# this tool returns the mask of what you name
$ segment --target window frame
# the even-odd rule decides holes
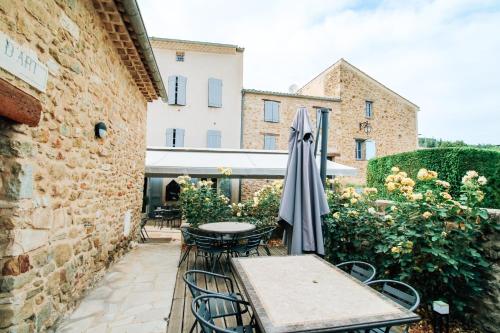
[[[361,161],[365,160],[364,144],[366,140],[365,139],[361,139],[355,138],[355,160],[357,161]],[[359,144],[359,148],[358,150],[358,146]]]
[[[365,118],[372,119],[373,117],[373,101],[369,100],[365,100]]]

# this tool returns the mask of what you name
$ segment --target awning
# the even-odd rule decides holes
[[[231,168],[232,172],[231,177],[240,178],[284,178],[288,156],[288,151],[235,149],[189,148],[148,147],[146,157],[146,168],[145,172],[147,177],[176,177],[180,175],[188,175],[194,177],[200,177],[215,178],[221,176],[219,168]],[[333,162],[327,160],[327,175],[334,176],[357,176],[357,169]],[[319,155],[316,161],[319,168]]]

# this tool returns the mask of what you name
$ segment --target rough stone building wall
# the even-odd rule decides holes
[[[340,130],[339,141],[336,142],[339,156],[335,157],[335,162],[358,168],[359,172],[357,177],[342,177],[342,181],[347,183],[364,184],[366,179],[366,173],[367,161],[356,161],[355,156],[355,139],[373,139],[376,144],[376,156],[383,156],[417,149],[418,138],[417,119],[418,106],[410,102],[376,81],[347,62],[341,59],[299,90],[300,93],[305,94],[340,98],[340,123],[330,123],[332,129]],[[373,117],[369,119],[365,117],[365,102],[368,100],[373,102]],[[373,130],[369,135],[359,128],[359,123],[367,121],[368,120]]]
[[[40,100],[43,106],[41,122],[33,128],[0,117],[0,270],[0,332],[24,332],[45,331],[59,317],[74,307],[84,291],[96,282],[110,263],[125,252],[139,222],[144,172],[146,116],[146,101],[119,57],[90,1],[47,0],[43,1],[0,1],[0,31],[22,44],[36,51],[39,59],[48,65],[50,73],[46,93],[40,93],[12,75],[0,69],[0,77]],[[94,138],[94,125],[101,120],[108,126],[108,136],[103,140]],[[66,15],[80,29],[78,34],[63,27],[60,19]],[[130,214],[131,220],[129,237],[124,236],[124,218]]]
[[[272,134],[277,136],[277,150],[287,150],[290,130],[291,125],[296,112],[299,107],[306,107],[312,124],[316,127],[316,108],[322,107],[331,109],[330,121],[335,123],[339,121],[339,102],[333,99],[326,99],[304,96],[291,96],[287,94],[274,94],[271,92],[254,92],[246,90],[243,95],[242,136],[242,149],[264,149],[264,134]],[[280,114],[278,123],[268,122],[264,121],[264,100],[280,101]],[[241,183],[242,192],[241,197],[243,200],[252,197],[254,192],[261,188],[262,185],[270,182],[270,180],[260,180],[244,179]],[[336,150],[336,143],[340,132],[335,128],[331,130],[329,138],[329,151]]]

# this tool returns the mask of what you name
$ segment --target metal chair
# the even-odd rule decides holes
[[[376,274],[376,270],[374,266],[368,263],[360,261],[349,261],[345,262],[335,265],[339,268],[345,271],[358,280],[366,284],[367,283],[373,280]]]
[[[276,228],[276,226],[268,226],[260,228],[255,232],[262,235],[261,244],[260,242],[260,247],[264,248],[265,251],[268,256],[271,256],[271,252],[269,248],[269,242],[271,238],[272,234]]]
[[[234,285],[232,279],[224,275],[209,272],[200,270],[189,270],[183,275],[183,279],[189,289],[193,299],[201,295],[214,294],[220,295],[237,300],[243,300],[241,294],[235,292]],[[248,312],[248,307],[244,306],[241,308],[235,308],[233,303],[228,303],[219,299],[210,299],[209,302],[212,309],[212,318],[219,318],[232,316],[236,316],[236,319],[239,324],[242,322],[241,314]],[[222,281],[226,286],[227,292],[221,292],[209,290],[199,287],[196,281],[199,279],[206,279],[207,277],[210,279],[214,279],[217,284],[217,280]],[[190,331],[191,333],[196,325],[195,321]]]
[[[188,231],[188,228],[180,228],[181,232],[184,242],[185,248],[180,260],[179,261],[178,266],[179,268],[182,263],[182,262],[186,260],[190,253],[190,252],[195,245],[194,238],[192,237],[192,233]]]
[[[260,256],[258,248],[261,244],[261,241],[263,236],[260,232],[255,234],[253,234],[241,237],[236,238],[230,249],[231,253],[237,256],[250,256],[254,252]]]
[[[399,304],[408,310],[412,311],[416,310],[420,303],[420,297],[418,293],[414,288],[409,285],[399,281],[391,280],[376,280],[366,283],[370,286],[377,290],[390,299]],[[373,333],[387,333],[391,332],[391,327],[384,327],[380,328],[372,329],[368,332]],[[408,333],[409,329],[409,325],[406,325],[402,332]]]
[[[228,251],[228,242],[221,238],[217,238],[204,235],[197,234],[187,231],[184,232],[193,239],[194,243],[196,246],[196,257],[200,256],[204,258],[207,265],[210,261],[211,267],[211,272],[215,271],[216,264],[220,262],[222,255]]]
[[[205,294],[197,297],[192,301],[191,309],[196,319],[196,322],[200,324],[202,333],[251,333],[256,332],[257,326],[253,315],[249,324],[243,324],[242,321],[238,322],[236,327],[224,328],[215,325],[214,318],[215,308],[221,305],[214,306],[213,304],[224,304],[224,306],[229,306],[238,310],[243,306],[248,307],[249,303],[248,302],[217,294]],[[239,314],[241,320],[241,311]]]
[[[140,236],[141,240],[143,243],[149,238],[150,238],[145,227],[148,221],[148,220],[147,216],[146,218],[142,218],[140,224]]]

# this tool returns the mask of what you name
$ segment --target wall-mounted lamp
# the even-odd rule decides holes
[[[359,130],[364,130],[364,132],[368,135],[372,130],[372,128],[370,124],[367,119],[367,121],[359,123]]]
[[[98,122],[95,126],[95,136],[102,139],[106,137],[107,133],[107,128],[104,122]]]

